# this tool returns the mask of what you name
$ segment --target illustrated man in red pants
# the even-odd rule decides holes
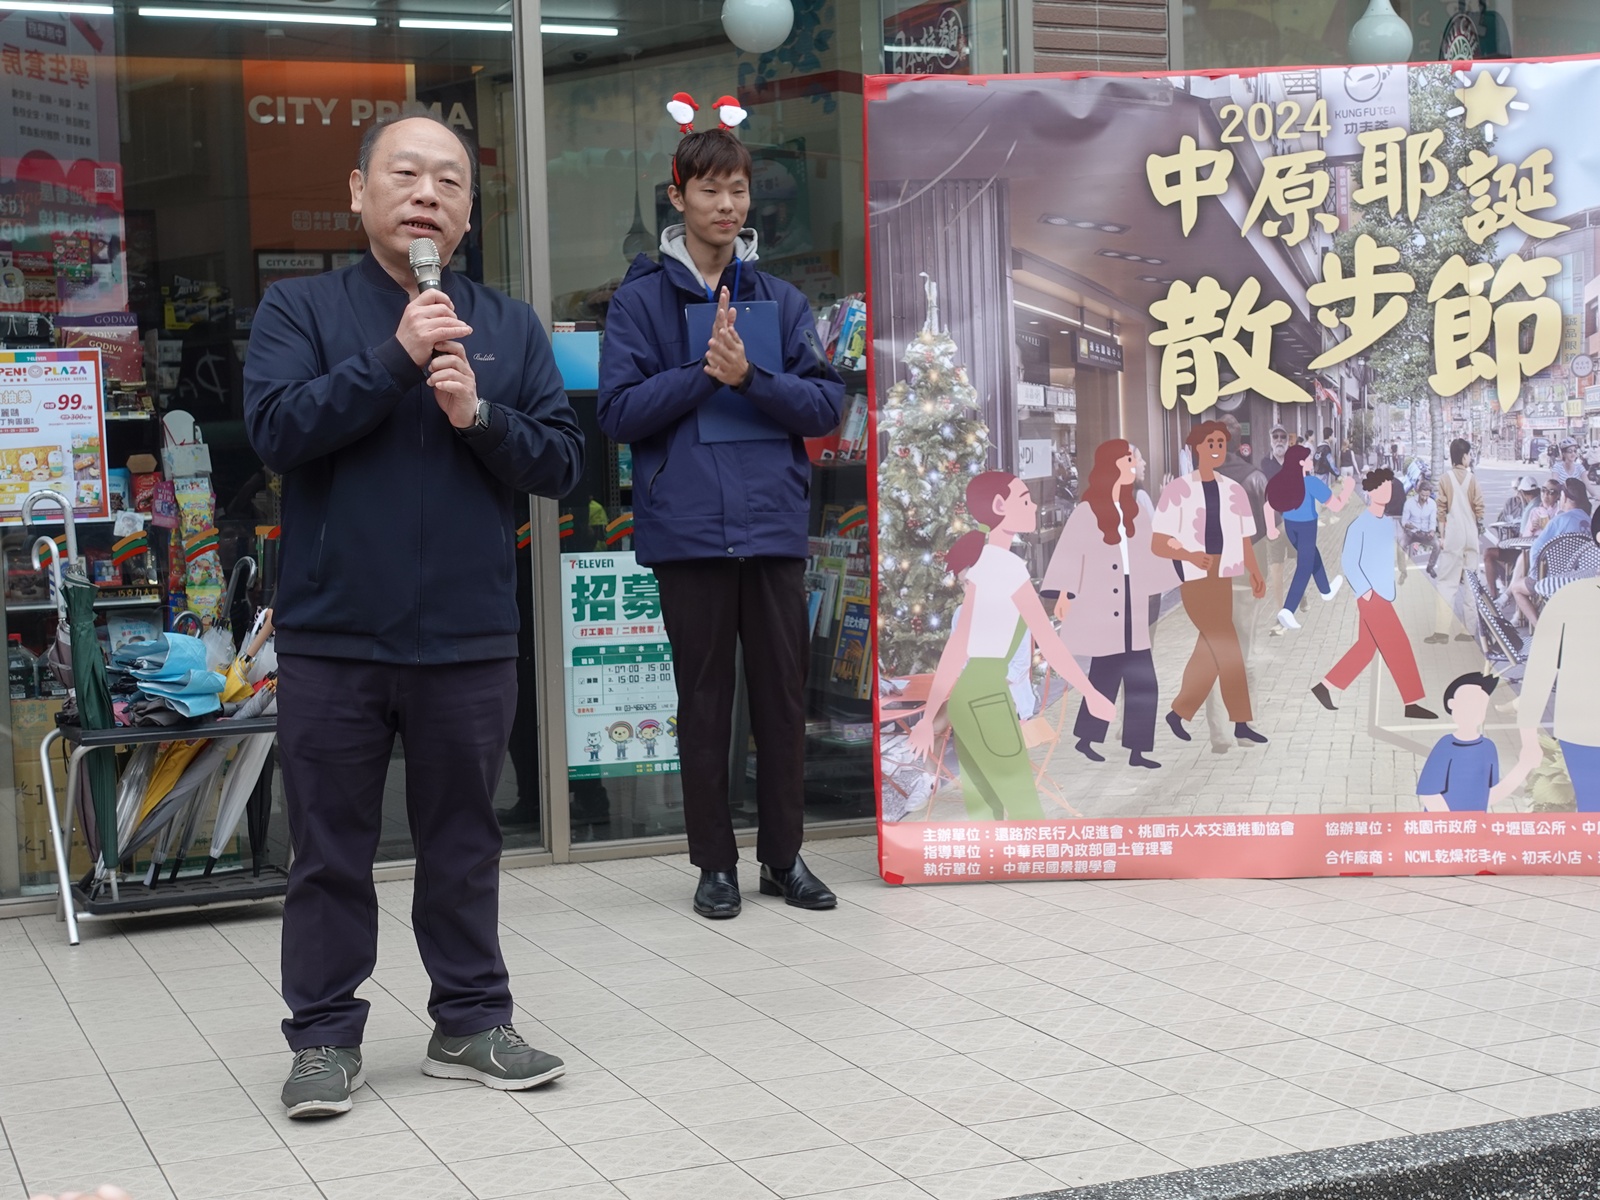
[[[1363,480],[1366,510],[1355,518],[1347,532],[1341,559],[1342,570],[1357,600],[1361,629],[1356,643],[1311,690],[1325,709],[1336,710],[1330,690],[1345,691],[1377,654],[1381,655],[1400,691],[1408,719],[1434,720],[1437,715],[1420,704],[1425,692],[1409,638],[1393,605],[1397,594],[1396,534],[1393,521],[1384,514],[1396,483],[1392,471],[1382,467],[1369,473]]]

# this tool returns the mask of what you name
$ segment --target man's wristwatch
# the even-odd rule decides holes
[[[487,400],[479,399],[473,422],[467,426],[456,430],[463,437],[473,437],[481,435],[489,430],[491,422],[491,405]]]

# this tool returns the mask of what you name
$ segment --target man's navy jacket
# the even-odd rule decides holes
[[[545,334],[530,306],[446,271],[442,287],[473,332],[464,342],[481,397],[493,406],[490,430],[470,439],[455,431],[395,334],[409,296],[369,254],[352,267],[315,277],[282,281],[270,287],[254,316],[245,370],[245,417],[251,443],[267,466],[283,475],[282,558],[274,618],[279,652],[429,666],[517,656],[516,529],[527,510],[519,495],[561,496],[574,488],[582,470],[582,435],[566,396]]]

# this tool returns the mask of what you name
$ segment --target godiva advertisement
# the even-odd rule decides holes
[[[871,341],[877,481],[873,518],[882,874],[893,883],[1049,878],[1600,872],[1600,150],[1573,113],[1600,111],[1600,61],[1295,69],[1218,76],[869,79],[867,91]]]

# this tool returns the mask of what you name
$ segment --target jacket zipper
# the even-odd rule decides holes
[[[417,586],[415,610],[416,624],[415,651],[415,660],[419,665],[423,662],[422,649],[422,607],[424,592],[423,573],[420,569],[417,573]],[[418,487],[417,492],[417,507],[418,557],[419,565],[423,560],[422,548],[424,521],[424,497],[425,489]],[[423,451],[423,461],[426,461],[426,412],[424,406],[419,402],[418,414],[419,450]]]

